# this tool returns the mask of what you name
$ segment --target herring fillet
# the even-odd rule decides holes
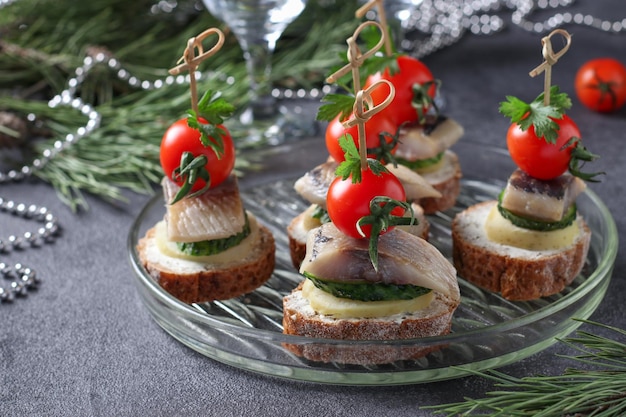
[[[243,206],[240,197],[236,176],[232,175],[217,187],[210,189],[198,196],[190,198],[185,198],[172,205],[166,204],[167,211],[166,216],[168,240],[179,242],[194,242],[226,238],[241,232],[245,225],[245,218]],[[170,202],[179,189],[178,185],[172,182],[169,178],[165,177],[162,182],[165,201]]]
[[[324,208],[326,207],[326,196],[331,183],[336,177],[335,172],[339,164],[330,157],[327,161],[315,167],[306,173],[295,182],[294,187],[295,191],[312,204],[316,204]],[[405,190],[407,201],[416,201],[422,198],[433,197],[441,197],[441,193],[434,188],[429,182],[416,172],[402,165],[395,166],[391,163],[384,165],[388,170],[395,175],[402,184]]]
[[[440,192],[437,190],[421,175],[407,167],[399,164],[395,166],[392,164],[387,164],[385,167],[398,178],[404,187],[407,201],[416,201],[423,198],[433,197],[438,198],[442,196]]]
[[[315,167],[306,173],[295,182],[294,187],[296,192],[312,204],[316,204],[324,208],[326,207],[326,198],[329,186],[336,177],[335,172],[339,164],[330,157],[327,161]]]
[[[587,187],[582,179],[566,174],[551,180],[541,180],[533,178],[518,168],[510,176],[502,197],[502,207],[516,214],[526,217],[543,221],[560,221],[568,209],[575,201],[577,196]]]
[[[397,157],[412,161],[432,158],[443,152],[453,146],[464,135],[464,130],[462,126],[451,118],[445,118],[435,125],[434,129],[429,132],[428,127],[412,126],[403,130],[396,153]]]
[[[327,223],[309,232],[306,255],[301,265],[300,272],[306,272],[322,279],[346,282],[366,281],[402,285],[408,284],[428,288],[448,296],[455,301],[461,300],[455,268],[433,245],[418,237],[398,229],[394,229],[380,236],[378,243],[379,261],[379,272],[374,271],[369,258],[367,239],[355,239],[347,236],[341,232],[331,223]]]

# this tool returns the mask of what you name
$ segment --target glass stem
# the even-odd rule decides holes
[[[250,105],[253,119],[262,119],[275,115],[276,100],[271,94],[271,82],[272,58],[275,42],[271,42],[261,39],[260,41],[252,42],[245,40],[240,43],[242,47],[250,84]]]

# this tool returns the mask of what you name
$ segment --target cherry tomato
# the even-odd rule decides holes
[[[327,208],[329,216],[337,228],[345,234],[355,238],[363,238],[357,228],[357,223],[361,218],[370,214],[370,201],[377,196],[386,196],[399,201],[406,201],[404,188],[396,176],[387,171],[379,175],[375,174],[368,168],[362,172],[361,182],[353,184],[351,176],[345,180],[338,176],[330,185],[327,196]],[[390,214],[401,217],[404,213],[403,207],[395,207]],[[363,225],[361,229],[366,238],[370,237],[371,225]],[[387,231],[394,228],[389,227]]]
[[[207,156],[207,162],[205,166],[210,176],[210,183],[211,187],[215,187],[226,179],[230,174],[234,166],[235,160],[235,148],[231,135],[223,125],[217,125],[226,132],[222,138],[224,149],[223,153],[219,158],[211,147],[205,147],[200,140],[200,132],[188,126],[186,117],[173,123],[166,131],[162,139],[160,150],[160,162],[165,174],[180,186],[183,181],[174,179],[172,176],[173,171],[180,166],[182,153],[187,151],[192,153],[196,157],[202,155]],[[193,192],[202,189],[206,183],[203,179],[198,179],[191,190]],[[206,121],[201,119],[204,124]],[[214,139],[210,138],[214,143]]]
[[[414,123],[418,121],[418,114],[412,103],[414,97],[413,86],[415,83],[422,85],[428,82],[433,82],[434,78],[428,67],[420,61],[410,56],[402,55],[397,58],[399,71],[392,76],[387,68],[384,72],[369,76],[365,84],[366,88],[381,79],[385,79],[391,82],[395,88],[395,96],[391,104],[381,113],[387,113],[397,126],[405,122]],[[387,92],[382,89],[378,89],[372,93],[372,97],[375,104],[379,104],[386,98]],[[434,99],[436,92],[436,87],[434,83],[428,90],[428,95]]]
[[[358,149],[359,148],[358,137],[358,126],[354,126],[346,129],[339,120],[339,115],[328,124],[325,136],[326,146],[329,153],[336,161],[340,162],[345,160],[345,155],[339,144],[339,138],[346,134],[350,134]],[[398,128],[389,118],[385,116],[383,111],[371,117],[365,125],[366,139],[366,145],[368,149],[374,148],[380,146],[380,133],[385,131],[384,140],[389,144],[393,139],[391,135],[395,134]],[[368,157],[374,158],[374,155],[368,155]]]
[[[568,168],[571,157],[571,152],[575,144],[571,144],[564,148],[570,139],[574,137],[581,138],[579,129],[572,119],[565,114],[562,119],[553,120],[559,125],[558,137],[555,144],[550,144],[543,138],[538,138],[532,125],[524,132],[516,122],[511,125],[507,133],[507,146],[511,157],[518,167],[534,178],[545,180],[556,178],[565,172]]]
[[[594,111],[607,113],[612,112],[622,107],[626,101],[626,68],[620,61],[610,58],[599,58],[587,62],[580,67],[575,78],[575,87],[576,93],[579,99],[585,106]]]

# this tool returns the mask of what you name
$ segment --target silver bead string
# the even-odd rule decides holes
[[[511,10],[511,23],[529,32],[543,34],[565,25],[573,25],[586,26],[610,33],[620,33],[626,31],[626,18],[613,21],[601,19],[588,14],[559,11],[543,21],[533,22],[530,17],[535,11],[564,8],[572,5],[575,0],[423,0],[409,15],[402,25],[409,34],[422,34],[411,41],[410,36],[401,43],[401,48],[417,57],[423,57],[459,41],[468,31],[475,35],[491,35],[504,29],[506,24],[502,17],[496,14],[505,10]]]
[[[570,24],[591,27],[605,32],[614,33],[620,33],[626,30],[626,18],[614,21],[601,19],[588,14],[580,13],[560,12],[555,14],[542,22],[532,22],[527,18],[536,8],[543,9],[569,6],[574,3],[574,0],[541,0],[537,1],[529,0],[516,0],[516,9],[512,14],[512,22],[529,32],[542,33],[548,32],[561,26]]]
[[[36,289],[41,282],[35,271],[26,266],[18,263],[13,266],[10,266],[3,262],[0,262],[0,273],[4,279],[10,281],[9,285],[6,287],[0,286],[0,302],[10,302],[14,301],[16,297],[25,297],[28,293],[29,290]]]
[[[14,234],[5,239],[0,238],[0,253],[7,254],[13,251],[20,251],[32,247],[39,247],[47,243],[52,243],[57,237],[60,230],[57,218],[46,208],[33,205],[27,206],[21,203],[17,203],[11,200],[6,200],[0,197],[0,212],[35,221],[43,225],[33,232],[27,231],[20,236]],[[41,281],[34,270],[19,263],[12,267],[0,261],[0,274],[3,278],[0,283],[0,303],[13,301],[17,297],[25,297],[29,290],[37,288]]]

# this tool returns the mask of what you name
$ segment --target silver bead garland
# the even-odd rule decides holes
[[[0,238],[0,253],[7,254],[14,250],[19,251],[32,247],[38,247],[44,244],[54,242],[60,230],[57,219],[47,208],[34,205],[27,205],[4,199],[0,197],[0,212],[39,222],[43,225],[33,232],[27,231],[20,236],[14,234],[5,239]],[[0,274],[4,278],[0,284],[0,302],[11,302],[17,297],[27,295],[28,290],[36,288],[41,283],[35,271],[18,263],[11,267],[0,261]]]
[[[539,34],[546,33],[565,25],[575,25],[586,26],[610,33],[620,33],[626,30],[626,18],[614,21],[604,20],[584,13],[558,12],[542,22],[533,22],[528,18],[536,11],[562,8],[573,5],[573,0],[423,0],[418,7],[411,11],[408,18],[401,25],[407,32],[425,34],[425,38],[419,37],[415,40],[404,39],[400,47],[417,57],[423,57],[438,50],[451,45],[461,39],[467,31],[475,35],[490,35],[506,28],[504,20],[494,13],[500,12],[504,9],[511,10],[511,23],[526,31]]]
[[[10,281],[10,284],[6,287],[0,286],[0,302],[12,302],[15,298],[20,296],[22,297],[26,296],[29,290],[37,288],[41,281],[40,280],[35,271],[26,266],[18,263],[13,266],[10,266],[3,262],[0,262],[0,275],[6,280]]]

